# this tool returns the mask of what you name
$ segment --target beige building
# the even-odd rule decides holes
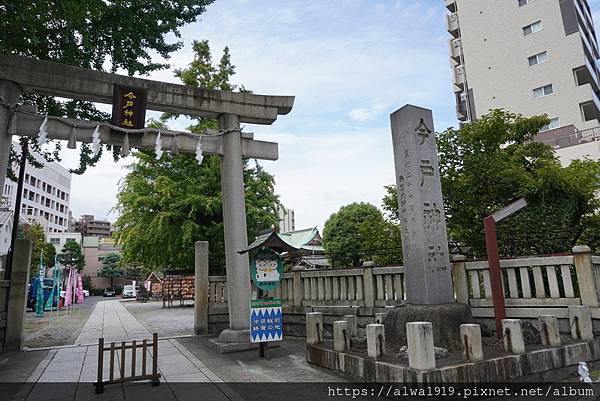
[[[110,278],[99,276],[100,271],[102,268],[102,261],[105,255],[111,253],[121,253],[121,247],[115,244],[114,240],[107,238],[101,238],[93,236],[85,236],[82,241],[82,248],[85,260],[85,266],[82,272],[83,276],[89,276],[92,281],[92,287],[102,289],[110,286]],[[113,285],[116,287],[121,287],[125,283],[131,281],[124,277],[113,279]]]
[[[598,47],[591,12],[586,0],[444,0],[449,11],[447,18],[447,28],[452,37],[449,42],[451,65],[453,70],[458,119],[462,122],[469,122],[495,108],[501,108],[527,116],[545,114],[552,120],[542,141],[598,127],[600,117]]]

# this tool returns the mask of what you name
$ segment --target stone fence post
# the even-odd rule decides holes
[[[364,295],[365,307],[370,308],[375,308],[375,296],[373,276],[372,269],[376,264],[373,262],[363,262],[363,275]]]
[[[582,304],[591,307],[599,307],[600,305],[597,288],[597,284],[594,275],[590,248],[586,245],[573,247],[573,257],[578,281],[580,296]]]
[[[208,334],[209,330],[208,323],[208,310],[209,306],[208,301],[209,271],[209,243],[206,241],[197,241],[195,244],[195,281],[194,304],[194,330],[197,335]]]
[[[29,270],[31,263],[31,258],[32,244],[30,240],[24,239],[17,239],[15,242],[10,280],[10,289],[6,322],[4,346],[4,351],[13,350],[17,350],[22,347],[24,322],[25,316],[28,279]]]
[[[452,259],[452,264],[453,280],[455,296],[458,303],[467,304],[469,303],[469,292],[466,269],[466,256],[462,255],[455,255]]]
[[[293,275],[293,306],[302,306],[303,294],[304,294],[303,281],[301,277],[301,273],[305,268],[298,266],[292,269]]]

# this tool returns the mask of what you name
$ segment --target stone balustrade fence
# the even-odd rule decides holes
[[[506,299],[507,318],[536,319],[540,315],[549,314],[561,319],[569,319],[568,306],[586,305],[590,307],[593,319],[600,323],[600,256],[592,255],[588,246],[575,246],[571,254],[548,256],[534,256],[500,260]],[[347,312],[348,308],[357,308],[372,316],[383,307],[401,305],[404,301],[406,292],[403,266],[390,266],[319,270],[296,270],[283,274],[280,287],[266,295],[282,299],[284,308],[301,313],[307,308],[338,308]],[[489,269],[487,261],[468,261],[464,256],[458,255],[453,258],[452,270],[455,299],[459,302],[469,304],[476,319],[490,319],[494,317]],[[209,276],[206,288],[210,314],[214,310],[223,315],[227,302],[227,285],[226,276]]]

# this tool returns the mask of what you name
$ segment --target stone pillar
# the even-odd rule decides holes
[[[369,357],[375,358],[382,357],[385,351],[385,337],[384,326],[380,324],[368,324],[366,332],[367,336],[367,353]]]
[[[358,317],[355,315],[343,315],[343,320],[348,322],[348,332],[350,337],[354,337],[358,336]]]
[[[409,367],[421,370],[429,370],[437,368],[436,367],[434,348],[432,322],[409,322],[406,326],[406,330],[409,361]]]
[[[319,344],[323,342],[323,318],[321,312],[311,312],[306,314],[306,338],[307,344],[312,345]]]
[[[540,315],[538,319],[540,327],[540,333],[542,344],[545,346],[556,347],[561,345],[561,342],[559,328],[557,317],[553,315]]]
[[[484,359],[482,345],[482,340],[480,326],[477,324],[460,324],[460,335],[464,361],[473,362],[481,361]]]
[[[6,322],[5,335],[4,350],[17,350],[21,348],[23,339],[23,331],[26,306],[27,290],[29,269],[31,264],[31,255],[32,245],[30,240],[24,239],[17,239],[15,243],[14,254],[12,265],[12,270],[10,280],[10,292],[8,300],[8,306]]]
[[[466,260],[466,256],[462,255],[454,255],[452,262],[453,281],[454,285],[454,291],[456,295],[456,301],[459,303],[468,304],[469,300],[469,292],[466,269],[465,270]]]
[[[571,334],[573,339],[588,341],[593,340],[593,328],[590,307],[586,305],[581,306],[569,306],[569,322],[571,330]]]
[[[333,326],[333,336],[334,350],[340,352],[345,352],[351,348],[350,338],[351,340],[350,326],[349,322],[345,321],[334,321]]]
[[[301,276],[301,272],[305,269],[303,267],[297,266],[292,269],[293,275],[293,306],[302,306],[303,295],[304,293],[303,284]]]
[[[525,352],[525,346],[520,319],[502,319],[502,325],[504,340],[504,348],[506,352],[519,354]]]
[[[218,341],[229,342],[249,342],[249,323],[251,292],[248,253],[241,254],[237,253],[248,246],[242,158],[242,142],[238,115],[222,113],[219,117],[219,127],[225,131],[223,138],[223,153],[220,164],[221,170],[221,181],[223,212],[225,252],[228,296],[229,324],[230,330],[243,332],[239,333],[221,333]]]
[[[600,304],[596,287],[596,281],[594,275],[591,257],[591,251],[588,246],[582,245],[584,246],[576,246],[571,250],[573,251],[574,263],[576,271],[582,304],[592,307],[599,307]]]
[[[365,307],[370,308],[375,307],[375,294],[373,276],[371,268],[371,264],[364,263],[363,268],[363,277],[364,293]]]
[[[442,304],[454,302],[448,243],[437,152],[436,137],[431,110],[411,105],[407,105],[391,114],[391,125],[402,242],[406,287],[406,302],[414,304]]]
[[[209,330],[208,325],[208,306],[209,264],[209,243],[206,241],[197,241],[195,244],[195,280],[194,303],[194,330],[197,335],[204,334],[208,334]]]
[[[9,130],[10,111],[7,105],[0,104],[0,197],[2,194],[8,167],[12,138],[12,136]],[[16,104],[19,100],[20,94],[21,92],[16,83],[4,80],[0,80],[0,102],[10,105]]]
[[[375,324],[383,324],[385,318],[388,314],[388,312],[380,312],[375,314]]]

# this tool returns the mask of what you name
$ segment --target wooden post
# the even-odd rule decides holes
[[[505,319],[506,315],[504,297],[503,281],[500,266],[496,234],[496,223],[517,212],[527,206],[527,200],[522,198],[502,208],[484,219],[484,225],[486,245],[490,278],[496,323],[496,331],[498,339],[502,339],[502,319]]]
[[[95,388],[95,394],[99,394],[103,393],[103,366],[104,344],[104,338],[99,338],[98,347],[98,363],[97,382]]]
[[[122,381],[125,377],[125,360],[126,346],[126,342],[123,341],[121,344],[121,349],[120,368],[120,377]]]
[[[142,376],[146,376],[146,371],[147,371],[146,367],[147,363],[147,356],[148,348],[147,341],[148,340],[144,339],[142,345],[142,349],[143,353],[142,354]]]
[[[152,382],[152,386],[157,386],[161,383],[160,382],[158,378],[158,334],[153,332],[153,336],[152,347],[153,345],[152,372],[153,377]]]
[[[110,366],[109,381],[111,381],[111,383],[114,379],[114,363],[115,347],[115,343],[113,342],[111,342],[110,351],[110,363],[109,368]]]
[[[502,339],[502,320],[506,319],[506,314],[504,298],[504,294],[497,242],[496,233],[496,223],[493,216],[489,216],[484,219],[484,227],[489,270],[492,289],[492,294],[496,326],[497,339]]]
[[[131,376],[134,377],[135,377],[136,364],[136,340],[133,340],[132,343],[132,357]]]

